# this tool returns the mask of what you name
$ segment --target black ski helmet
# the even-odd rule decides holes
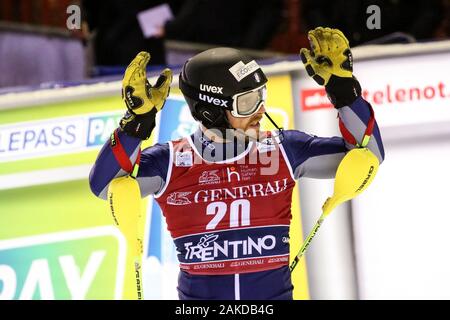
[[[233,100],[234,95],[261,87],[267,82],[267,78],[257,63],[249,56],[238,50],[224,47],[208,49],[187,60],[184,65],[179,77],[179,87],[184,96],[193,117],[207,128],[231,128],[226,116],[225,110],[232,110]]]

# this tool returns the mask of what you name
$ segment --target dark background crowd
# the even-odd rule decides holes
[[[261,50],[267,49],[288,53],[297,52],[299,44],[304,44],[307,31],[318,26],[328,26],[341,29],[349,38],[353,47],[400,31],[418,40],[431,40],[449,35],[449,1],[433,0],[266,0],[173,0],[168,2],[174,14],[174,19],[166,23],[161,38],[143,39],[136,17],[137,12],[162,4],[165,1],[139,0],[82,0],[85,10],[85,17],[90,30],[98,30],[97,53],[100,64],[112,64],[110,48],[117,47],[119,43],[124,47],[135,48],[145,43],[155,53],[153,63],[158,64],[165,64],[162,41],[163,38],[183,41]],[[366,23],[368,16],[365,9],[371,5],[379,5],[382,18],[381,29],[368,29]],[[118,64],[125,64],[136,51],[122,55],[125,61],[121,60],[120,51],[125,49],[116,48],[119,52],[117,59]]]
[[[450,37],[450,0],[258,0],[174,0],[168,1],[133,0],[0,0],[0,59],[6,51],[1,48],[7,44],[2,33],[21,32],[32,33],[34,29],[40,34],[55,36],[79,41],[85,49],[89,48],[91,55],[85,53],[84,59],[88,60],[85,75],[92,76],[90,66],[125,66],[141,49],[152,53],[151,65],[168,65],[168,43],[184,43],[190,45],[228,46],[247,49],[257,52],[273,52],[279,54],[288,54],[297,53],[300,48],[307,45],[307,31],[318,26],[327,26],[341,29],[348,37],[353,47],[366,44],[444,40]],[[146,39],[137,20],[137,13],[165,3],[168,4],[174,16],[159,28],[157,35]],[[67,31],[66,22],[68,15],[66,8],[73,3],[81,8],[82,29]],[[371,5],[377,5],[380,9],[380,29],[369,29],[366,22],[370,15],[366,9]],[[5,82],[0,80],[0,86],[5,86]]]

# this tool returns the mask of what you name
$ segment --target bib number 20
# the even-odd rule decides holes
[[[250,225],[250,204],[249,200],[245,199],[234,200],[230,205],[229,209],[230,219],[230,227],[246,226]],[[206,225],[206,230],[214,230],[226,215],[228,207],[226,203],[221,201],[211,203],[207,206],[206,213],[208,215],[214,215],[213,219]]]

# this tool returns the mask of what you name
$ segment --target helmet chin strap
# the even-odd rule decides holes
[[[264,113],[270,121],[275,127],[278,131],[278,134],[274,136],[273,137],[273,138],[278,139],[278,143],[282,143],[284,139],[284,135],[283,129],[284,131],[283,127],[279,127],[275,122],[269,115],[267,112]]]
[[[268,114],[269,113],[265,112],[264,113],[270,121],[276,128],[280,133],[281,134],[283,130],[283,128],[278,127],[278,126],[274,121]]]

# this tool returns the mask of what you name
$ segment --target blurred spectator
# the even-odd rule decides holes
[[[32,85],[38,85],[45,82],[51,82],[58,81],[63,82],[80,81],[84,79],[85,65],[83,53],[83,45],[79,39],[39,33],[12,31],[0,31],[0,87],[6,87]]]
[[[167,22],[162,33],[169,39],[244,48],[255,49],[264,49],[274,35],[281,20],[282,0],[267,0],[263,1],[251,0],[171,0],[170,4],[174,12],[175,18]]]
[[[150,52],[152,57],[149,64],[158,65],[166,65],[164,42],[163,38],[145,38],[137,19],[137,14],[142,11],[161,4],[166,1],[142,0],[82,0],[83,7],[82,11],[90,32],[95,32],[94,43],[94,48],[95,64],[100,65],[127,65],[136,55],[139,51],[146,51]]]
[[[26,86],[33,85],[51,86],[55,82],[75,82],[82,81],[85,77],[85,66],[84,51],[80,30],[68,30],[66,23],[68,16],[66,9],[70,5],[79,4],[79,0],[42,0],[38,1],[22,0],[0,0],[0,87]]]
[[[313,29],[318,26],[325,26],[338,28],[344,32],[348,37],[351,45],[353,46],[367,42],[395,32],[403,32],[413,36],[416,40],[425,40],[434,38],[435,33],[443,18],[443,4],[441,0],[339,0],[332,1],[322,0],[303,0],[303,6],[302,11],[307,30]],[[366,11],[369,5],[376,5],[380,7],[381,11],[381,29],[368,29],[366,23],[370,15]]]
[[[446,39],[450,38],[450,0],[442,0],[443,14],[443,18],[441,23],[437,29],[435,35],[437,39]]]

